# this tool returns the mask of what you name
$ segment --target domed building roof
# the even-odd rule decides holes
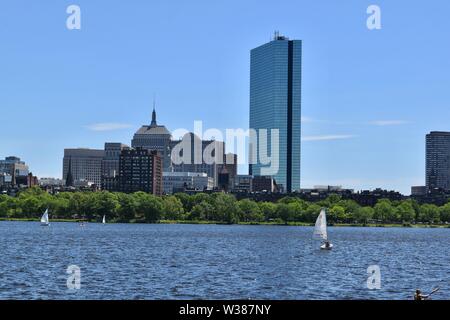
[[[153,109],[152,116],[152,121],[150,125],[144,125],[137,131],[136,131],[135,135],[171,135],[170,131],[163,125],[158,125],[156,119],[156,114],[155,109]]]

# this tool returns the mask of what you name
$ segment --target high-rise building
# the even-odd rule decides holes
[[[273,157],[272,151],[277,149],[271,144],[271,129],[278,130],[279,136],[278,172],[272,175],[278,185],[287,192],[300,190],[300,166],[301,144],[301,104],[302,40],[291,40],[276,33],[273,41],[251,50],[250,91],[250,129],[254,129],[259,136],[261,130],[267,129],[267,144],[258,140],[256,144],[257,154],[250,154],[250,158],[255,160],[255,163],[251,163],[249,169],[250,175],[267,175],[264,169],[267,165],[263,164],[260,158],[261,153]]]
[[[450,132],[439,132],[432,132],[426,136],[426,185],[428,189],[441,188],[441,189],[450,190]]]
[[[158,125],[156,118],[156,112],[153,108],[152,116],[152,120],[150,125],[144,125],[135,133],[131,144],[133,148],[143,148],[152,151],[157,151],[161,156],[163,163],[163,170],[167,171],[170,166],[170,152],[171,134],[167,128],[163,125]]]
[[[125,149],[129,149],[129,146],[121,143],[105,143],[105,147],[104,157],[102,163],[102,177],[106,177],[108,178],[115,177],[119,172],[119,163],[121,152]]]
[[[10,175],[11,185],[15,185],[26,184],[27,179],[29,172],[29,168],[27,164],[19,158],[14,156],[8,156],[4,160],[0,160],[0,173],[6,175]]]
[[[104,156],[104,150],[79,148],[77,149],[64,149],[63,167],[62,178],[70,186],[75,186],[90,183],[100,186],[101,185],[102,167],[102,163]]]
[[[113,190],[127,193],[131,193],[140,191],[150,193],[157,195],[162,195],[163,191],[162,170],[162,160],[157,151],[149,151],[148,149],[140,148],[134,149],[123,149],[120,156],[119,173],[117,186],[118,190]]]
[[[171,141],[171,150],[179,159],[172,158],[171,166],[168,171],[179,172],[184,172],[205,173],[214,180],[214,185],[217,187],[219,170],[223,166],[224,162],[225,143],[221,141],[211,140],[203,140],[193,133],[186,133],[180,141]]]

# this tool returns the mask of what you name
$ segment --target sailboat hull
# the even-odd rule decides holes
[[[320,248],[322,249],[320,250],[332,250],[333,248],[333,244],[331,244],[327,247],[324,243]]]

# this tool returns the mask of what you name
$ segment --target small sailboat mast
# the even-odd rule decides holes
[[[106,224],[106,217],[104,214],[102,221],[103,224]]]

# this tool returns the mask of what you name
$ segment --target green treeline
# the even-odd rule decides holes
[[[314,203],[307,202],[298,198],[286,197],[275,203],[267,202],[257,202],[247,199],[237,201],[233,195],[221,193],[188,195],[183,193],[168,196],[158,197],[142,192],[131,194],[104,192],[67,192],[51,195],[38,188],[32,188],[21,192],[16,198],[0,194],[0,218],[21,219],[36,219],[40,217],[45,209],[49,208],[51,219],[85,219],[91,221],[100,221],[105,214],[108,222],[157,222],[161,220],[194,221],[211,221],[223,223],[261,223],[265,222],[286,223],[298,222],[307,223],[314,223],[322,207],[328,208],[328,222],[333,223],[351,223],[366,224],[372,221],[385,224],[394,223],[408,224],[416,222],[434,224],[450,222],[450,202],[442,207],[429,204],[420,205],[412,200],[399,201],[381,200],[373,207],[362,207],[352,200],[343,200],[337,195],[331,195],[325,200]]]

